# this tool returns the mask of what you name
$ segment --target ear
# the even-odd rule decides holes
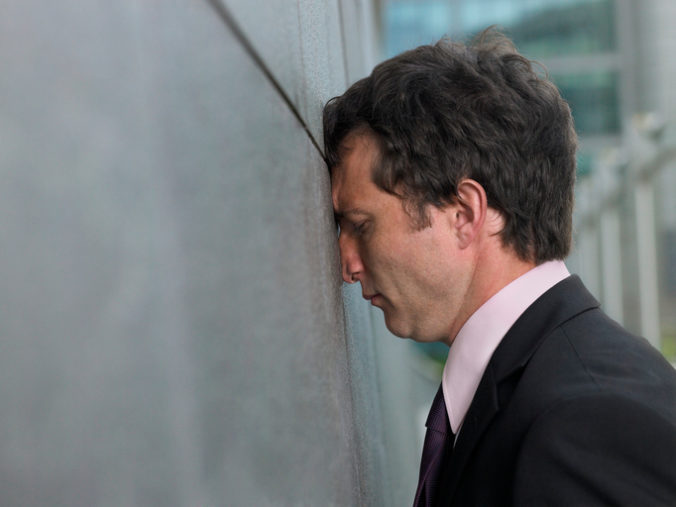
[[[458,194],[455,207],[454,226],[459,243],[459,248],[467,248],[477,239],[486,219],[487,213],[487,198],[485,190],[479,183],[474,180],[466,178],[460,181],[457,188]]]

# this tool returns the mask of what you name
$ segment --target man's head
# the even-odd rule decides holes
[[[415,306],[415,301],[403,293],[420,291],[425,304],[435,306],[432,297],[423,297],[425,293],[459,306],[470,294],[478,261],[485,256],[490,236],[499,238],[498,244],[517,261],[532,265],[566,256],[570,248],[576,140],[569,108],[549,81],[539,76],[505,37],[491,31],[483,33],[471,47],[443,40],[433,46],[422,46],[379,64],[368,77],[357,82],[342,95],[329,101],[324,110],[324,135],[326,155],[332,174],[334,206],[341,218],[345,218],[344,205],[364,207],[378,197],[390,197],[388,214],[393,217],[395,202],[403,214],[397,217],[401,243],[390,237],[388,241],[398,245],[397,257],[358,272],[350,271],[349,255],[355,251],[370,255],[388,253],[387,245],[366,245],[362,232],[350,229],[355,220],[340,222],[348,227],[348,238],[341,234],[341,256],[345,278],[361,281],[366,296],[378,288],[367,285],[401,282],[401,278],[411,274],[410,286],[395,289],[401,300],[393,309],[383,308],[389,328],[405,311],[402,305]],[[394,333],[406,335],[415,326],[410,315]],[[435,293],[438,277],[446,277],[444,294]],[[460,236],[466,239],[469,226],[473,243],[463,246]],[[453,232],[455,240],[441,236],[441,227]],[[420,235],[438,233],[428,245]],[[377,274],[386,263],[393,271]],[[442,328],[421,331],[431,336]],[[354,250],[343,247],[354,240]],[[415,249],[422,244],[432,252]],[[378,232],[385,226],[381,216]]]
[[[501,233],[502,240],[523,259],[540,263],[547,260],[564,258],[570,250],[576,139],[569,108],[553,84],[535,73],[529,61],[519,55],[507,39],[490,31],[483,34],[469,47],[446,40],[406,52],[378,65],[370,76],[357,82],[342,95],[329,101],[324,110],[324,141],[330,169],[341,161],[341,142],[354,130],[370,131],[378,142],[379,159],[373,162],[372,179],[379,188],[402,197],[419,226],[426,225],[425,205],[441,206],[457,198],[457,183],[464,178],[472,178],[486,189],[489,206],[500,211],[505,217],[505,228]]]

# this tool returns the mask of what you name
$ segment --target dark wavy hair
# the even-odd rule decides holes
[[[379,188],[401,198],[416,227],[422,228],[430,224],[426,205],[441,207],[456,201],[458,184],[462,178],[473,178],[485,188],[489,206],[500,211],[506,223],[500,234],[503,244],[511,247],[521,259],[537,262],[564,258],[570,251],[577,140],[569,107],[549,79],[536,73],[531,62],[519,54],[509,39],[491,27],[480,34],[469,46],[446,39],[405,52],[376,66],[371,75],[353,84],[343,95],[329,100],[323,111],[323,124],[325,153],[330,170],[340,164],[342,143],[348,135],[360,132],[373,135],[379,148],[379,156],[372,169],[372,180]]]

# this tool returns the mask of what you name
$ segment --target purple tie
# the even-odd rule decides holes
[[[445,453],[452,447],[454,436],[451,430],[443,395],[442,387],[440,386],[431,407],[426,424],[427,429],[422,453],[419,482],[414,502],[414,507],[431,507],[433,504]]]

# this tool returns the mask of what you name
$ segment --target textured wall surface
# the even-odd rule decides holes
[[[327,173],[319,151],[322,104],[370,69],[370,6],[364,1],[267,0],[264,7],[249,1],[176,0],[171,2],[6,0],[0,2],[0,276],[4,285],[0,293],[0,504],[5,505],[95,506],[144,505],[407,505],[414,492],[401,496],[387,484],[409,484],[416,476],[395,477],[383,433],[371,319],[357,288],[346,289],[343,303]]]

